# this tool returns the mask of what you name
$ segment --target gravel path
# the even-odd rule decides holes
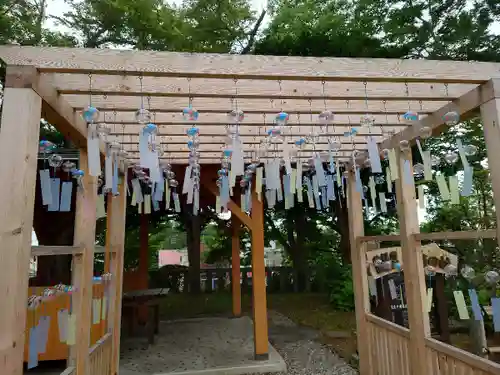
[[[269,311],[269,325],[270,341],[286,362],[288,375],[358,375],[357,371],[347,364],[344,360],[334,353],[326,346],[317,341],[319,335],[318,331],[304,327],[299,326],[290,320],[285,316],[274,311]]]

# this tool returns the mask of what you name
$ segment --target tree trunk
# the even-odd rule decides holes
[[[344,200],[337,199],[334,204],[338,222],[338,228],[340,236],[340,242],[339,247],[342,257],[344,264],[351,264],[351,256],[350,241],[349,237],[350,231],[349,227],[348,214],[347,202]]]

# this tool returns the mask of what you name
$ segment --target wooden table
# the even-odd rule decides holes
[[[169,291],[168,287],[160,289],[154,289],[135,291],[123,294],[123,316],[126,321],[129,336],[133,336],[135,334],[138,320],[138,313],[140,308],[145,306],[148,311],[148,316],[146,324],[146,332],[149,344],[155,344],[155,334],[159,334],[159,308],[161,300],[166,297]]]

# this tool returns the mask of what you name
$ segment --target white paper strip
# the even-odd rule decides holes
[[[255,192],[256,190],[258,200],[261,201],[262,199],[262,183],[263,173],[263,169],[262,167],[258,167],[256,170],[256,181]]]
[[[170,188],[167,180],[165,180],[165,206],[167,210],[170,208],[171,196]]]
[[[288,176],[289,175],[292,173],[292,170],[290,158],[290,144],[285,140],[283,144],[283,158],[285,166],[285,172]]]
[[[135,193],[136,203],[140,204],[144,201],[144,197],[143,196],[142,191],[139,180],[137,179],[132,179],[131,183],[132,183],[133,191],[134,195]]]
[[[417,192],[418,190],[418,196],[419,206],[421,209],[425,209],[425,200],[424,185],[418,185]]]
[[[87,150],[88,166],[89,170],[88,172],[90,176],[96,177],[101,175],[100,153],[99,142],[99,137],[96,130],[98,124],[88,124],[87,145]]]
[[[372,173],[382,173],[382,170],[380,158],[377,144],[375,140],[372,136],[369,136],[367,141],[367,145],[369,157],[371,163],[371,167]]]
[[[387,189],[388,193],[392,193],[392,182],[393,180],[391,176],[391,171],[390,167],[387,167],[386,170],[386,177]]]
[[[370,193],[372,204],[375,209],[377,209],[376,198],[376,190],[374,178],[375,177],[371,176],[369,178],[369,185]]]
[[[291,177],[290,182],[290,192],[292,196],[292,198],[296,191],[297,169],[296,171],[296,169],[292,169]]]
[[[97,196],[96,211],[96,218],[99,219],[106,216],[105,207],[105,198],[104,194],[100,194]]]
[[[113,161],[111,151],[109,145],[107,145],[106,148],[105,169],[105,187],[107,190],[111,190],[113,186]]]
[[[314,162],[317,179],[318,186],[326,186],[326,178],[323,167],[322,162],[322,161],[319,155],[318,155],[314,158]]]
[[[379,200],[380,204],[381,212],[386,213],[387,211],[387,207],[385,193],[383,192],[379,192]]]
[[[50,205],[52,202],[51,184],[50,177],[50,170],[48,169],[39,170],[41,188],[42,198],[42,205]]]
[[[430,151],[423,151],[422,154],[423,163],[424,167],[424,181],[432,181],[433,177],[432,172],[431,159],[431,155]]]
[[[50,181],[51,186],[52,200],[51,205],[50,203],[47,208],[48,212],[59,211],[60,205],[60,191],[61,183],[60,178],[52,178]]]
[[[185,170],[185,174],[183,184],[182,194],[187,194],[191,188],[192,191],[191,182],[191,175],[192,167],[190,164]]]
[[[398,165],[396,155],[396,153],[394,149],[390,149],[389,152],[389,162],[390,174],[392,181],[398,180],[399,176]]]
[[[299,159],[298,163],[297,161],[296,178],[296,191],[298,196],[301,195],[302,195],[302,164]],[[303,201],[300,198],[299,202]]]

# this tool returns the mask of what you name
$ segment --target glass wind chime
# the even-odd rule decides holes
[[[189,102],[188,107],[184,108],[183,115],[184,120],[191,123],[191,127],[186,132],[188,139],[187,144],[189,152],[188,166],[185,171],[183,189],[182,193],[187,195],[187,204],[192,204],[193,208],[193,215],[198,215],[200,202],[200,167],[199,160],[200,154],[199,150],[200,142],[200,133],[199,128],[195,126],[195,122],[198,120],[199,114],[197,110],[193,108],[192,99],[189,83]]]

